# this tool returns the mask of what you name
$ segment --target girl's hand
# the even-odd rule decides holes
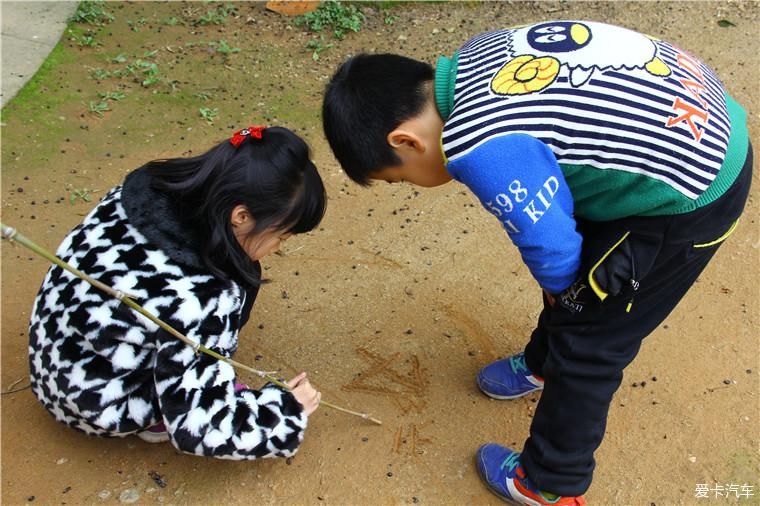
[[[321,398],[321,392],[317,391],[310,383],[305,372],[303,372],[292,379],[286,382],[297,401],[302,405],[307,416],[314,412],[318,408]]]

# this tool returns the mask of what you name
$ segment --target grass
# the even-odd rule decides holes
[[[88,111],[92,114],[96,114],[99,118],[104,116],[103,112],[110,111],[110,108],[107,102],[103,100],[101,101],[90,101],[88,105]]]
[[[71,22],[100,26],[104,24],[109,23],[114,20],[114,16],[105,8],[103,1],[91,0],[85,0],[80,2],[76,12],[74,14],[70,19]]]
[[[59,42],[51,52],[35,74],[8,104],[2,109],[3,121],[16,114],[28,118],[39,115],[39,111],[45,111],[59,108],[63,104],[77,98],[61,93],[49,93],[46,85],[54,80],[50,77],[54,70],[62,65],[76,60],[76,55],[68,51],[63,42]]]
[[[140,28],[146,24],[148,20],[144,17],[142,17],[135,21],[128,20],[127,23],[130,28],[133,32],[138,32]]]
[[[208,47],[213,47],[217,53],[222,54],[225,58],[231,54],[237,53],[242,50],[238,47],[234,47],[230,46],[226,40],[222,39],[217,42],[210,42]]]
[[[235,11],[236,7],[231,4],[224,4],[226,5],[219,6],[215,9],[207,11],[206,14],[196,20],[195,24],[200,25],[224,25],[229,14]]]
[[[199,109],[199,113],[202,118],[210,125],[212,125],[214,120],[218,115],[218,108],[207,108],[203,107]]]
[[[120,91],[116,91],[114,92],[99,92],[98,94],[103,100],[108,101],[106,100],[118,101],[122,100],[126,98],[126,94]]]
[[[117,63],[121,64],[122,63],[126,63],[128,60],[127,54],[121,53],[120,54],[114,57],[109,61],[112,63]]]
[[[95,39],[95,34],[91,31],[87,30],[86,32],[78,34],[75,30],[69,30],[68,32],[72,40],[76,42],[79,47],[94,47],[100,45]]]
[[[81,200],[84,202],[91,202],[92,198],[91,193],[97,192],[99,190],[91,190],[87,188],[73,188],[69,187],[70,191],[69,197],[69,201],[71,205],[75,204],[77,200]]]
[[[342,3],[335,0],[328,0],[321,3],[316,10],[295,18],[294,23],[297,26],[305,26],[310,32],[320,32],[327,29],[331,30],[337,40],[342,40],[348,32],[359,32],[365,18],[361,12],[355,5]]]
[[[312,51],[312,59],[315,61],[319,60],[320,54],[324,51],[333,47],[333,43],[326,43],[323,35],[318,39],[313,39],[308,42],[306,48]]]

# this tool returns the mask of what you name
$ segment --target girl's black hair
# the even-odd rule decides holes
[[[326,88],[322,106],[324,132],[335,156],[350,179],[364,186],[370,184],[370,173],[400,164],[400,160],[388,144],[387,135],[401,123],[420,114],[428,99],[428,85],[434,80],[434,69],[429,64],[395,54],[359,54],[345,61],[337,70]]]
[[[238,205],[245,205],[256,223],[250,237],[268,229],[297,234],[310,231],[320,223],[326,209],[326,195],[323,183],[309,156],[309,148],[301,138],[286,128],[270,127],[263,130],[261,139],[247,138],[236,148],[227,139],[200,156],[151,161],[145,166],[152,179],[151,187],[168,195],[182,210],[183,217],[201,236],[200,254],[207,267],[216,275],[223,278],[237,277],[254,286],[262,282],[256,264],[248,257],[235,236],[230,220],[232,210]]]

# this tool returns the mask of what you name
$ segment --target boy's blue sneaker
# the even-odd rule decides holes
[[[495,399],[515,399],[536,391],[543,390],[544,379],[531,373],[525,362],[524,353],[521,352],[509,358],[498,360],[480,370],[477,377],[477,383],[482,392]]]
[[[481,477],[492,492],[504,500],[520,505],[541,506],[582,506],[586,504],[584,497],[574,497],[556,496],[539,491],[526,475],[519,461],[520,453],[496,444],[487,444],[478,449],[476,456],[478,471]]]

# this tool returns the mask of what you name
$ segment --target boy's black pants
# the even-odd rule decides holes
[[[566,496],[582,495],[590,486],[595,463],[592,455],[603,439],[610,402],[623,377],[623,370],[635,357],[643,340],[667,317],[698,277],[732,228],[744,208],[750,186],[752,167],[751,145],[747,161],[731,188],[720,198],[708,205],[683,215],[627,218],[610,222],[577,222],[583,241],[581,276],[576,283],[557,297],[553,306],[546,299],[537,325],[525,350],[526,363],[532,372],[545,378],[544,390],[539,401],[521,459],[528,476],[542,490]],[[627,232],[625,249],[630,255],[633,283],[628,283],[618,296],[609,296],[603,301],[590,289],[588,276],[602,258],[611,258],[610,250]]]

